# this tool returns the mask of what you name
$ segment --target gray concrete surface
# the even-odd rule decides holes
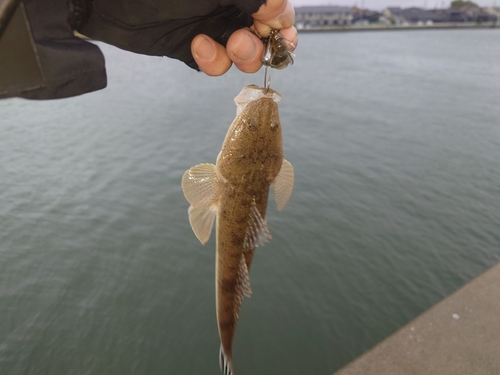
[[[461,288],[451,295],[419,316],[370,350],[334,374],[337,375],[500,375],[500,263],[499,263]]]

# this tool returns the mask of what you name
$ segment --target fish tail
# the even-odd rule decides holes
[[[234,375],[232,360],[232,358],[229,358],[225,353],[222,345],[222,343],[220,347],[219,358],[219,362],[220,368],[223,374],[226,375]]]

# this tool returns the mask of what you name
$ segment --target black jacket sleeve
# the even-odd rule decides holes
[[[123,49],[142,54],[161,56],[166,56],[181,60],[194,69],[199,69],[191,54],[190,45],[193,38],[198,34],[202,33],[208,35],[221,44],[225,46],[230,35],[236,30],[243,27],[252,25],[253,21],[251,15],[259,9],[264,0],[141,0],[134,1],[124,0],[73,0],[76,7],[84,10],[85,15],[78,20],[74,28],[90,38],[103,41]]]
[[[75,37],[68,21],[68,7],[67,2],[59,0],[27,0],[21,1],[3,0],[10,3],[10,9],[0,7],[0,12],[4,10],[0,17],[0,98],[13,97],[20,97],[32,99],[54,99],[74,96],[104,88],[106,84],[106,75],[104,65],[104,58],[98,47]]]
[[[199,69],[190,52],[191,40],[199,33],[207,34],[224,46],[229,37],[235,30],[252,24],[251,14],[257,11],[266,0],[0,0],[0,98],[15,96],[34,99],[52,99],[74,96],[104,88],[106,84],[104,57],[97,46],[74,36],[75,30],[92,39],[99,40],[136,53],[169,57],[181,60],[193,69]],[[10,3],[11,7],[4,7],[4,3]]]

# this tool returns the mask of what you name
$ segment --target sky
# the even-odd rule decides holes
[[[295,7],[304,6],[329,5],[354,6],[375,10],[381,10],[389,6],[411,7],[413,6],[430,9],[437,8],[448,8],[451,1],[449,0],[372,0],[290,0]],[[500,0],[472,0],[477,4],[484,7],[491,6],[500,6]]]

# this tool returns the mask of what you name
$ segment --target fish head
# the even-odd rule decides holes
[[[223,177],[230,180],[237,181],[244,179],[260,177],[270,181],[274,180],[280,169],[283,158],[282,139],[282,132],[277,103],[282,98],[276,91],[259,87],[255,85],[245,87],[235,99],[237,106],[237,115],[228,131],[217,161],[218,168]]]

